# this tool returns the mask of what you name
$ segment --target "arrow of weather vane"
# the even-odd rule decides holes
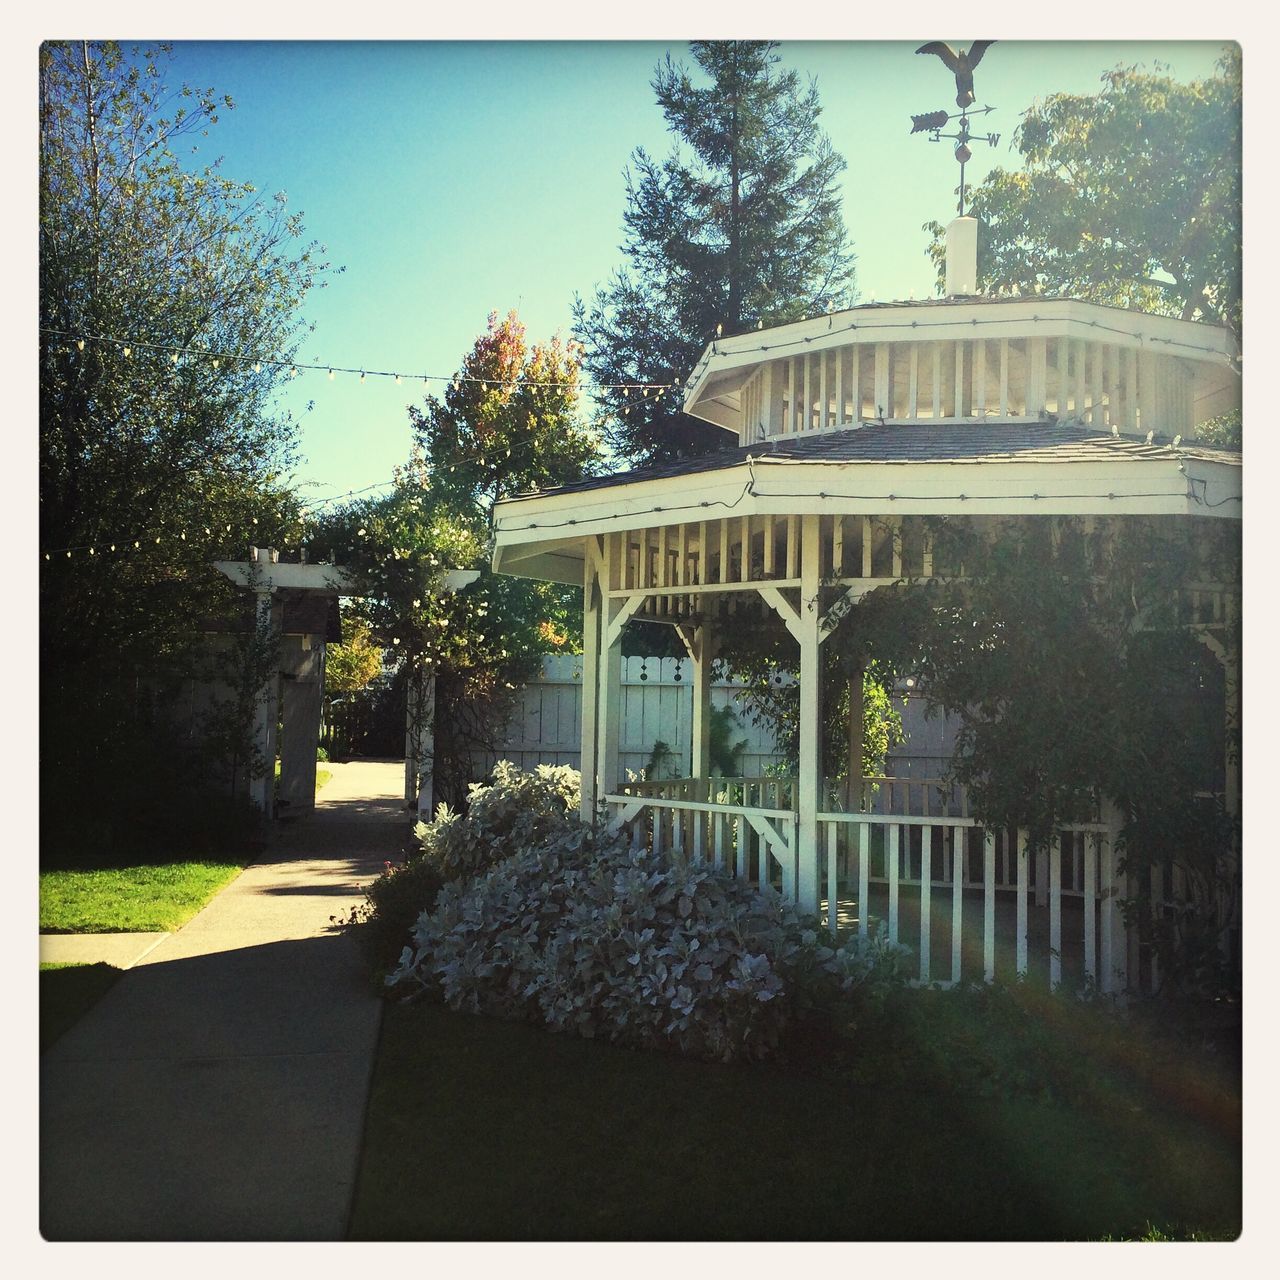
[[[956,142],[954,154],[960,165],[959,214],[964,215],[966,190],[965,179],[965,163],[973,157],[968,143],[983,142],[994,148],[1000,141],[999,133],[975,134],[970,130],[970,117],[989,113],[996,108],[989,105],[974,109],[973,72],[986,50],[995,41],[974,41],[968,51],[957,50],[942,41],[933,41],[921,46],[915,53],[937,55],[954,74],[957,91],[956,101],[961,110],[957,114],[942,110],[912,116],[912,134],[928,132],[930,141],[937,142],[945,137]],[[952,120],[959,121],[957,132],[943,134],[942,129]]]

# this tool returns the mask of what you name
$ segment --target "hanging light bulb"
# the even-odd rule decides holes
[[[111,544],[110,546],[110,550],[114,553],[117,549],[116,544]]]
[[[253,368],[255,373],[260,373],[262,367],[261,362],[255,361]]]
[[[401,385],[401,376],[397,372],[395,375],[395,381],[396,385]]]
[[[292,378],[297,375],[297,370],[295,366],[290,367],[289,377]]]
[[[127,358],[131,356],[132,352],[130,346],[123,346],[123,355]]]
[[[332,368],[328,368],[328,379],[333,382],[334,379],[334,372]]]
[[[66,553],[66,558],[70,559],[71,557],[72,559],[72,554],[71,550],[67,550]]]
[[[91,547],[89,549],[89,554],[92,556],[96,554],[95,552],[95,548]]]
[[[179,353],[174,351],[171,355],[171,364],[177,365],[179,361]]]
[[[181,540],[186,540],[186,535],[185,531],[182,531],[180,535]]]
[[[46,561],[50,561],[51,557],[49,553],[45,553],[44,558]]]
[[[85,346],[85,340],[82,338],[76,341],[77,349],[82,352]]]
[[[140,549],[140,541],[135,539],[134,544],[134,549]]]
[[[716,328],[716,334],[717,338],[722,337],[723,327],[722,323],[718,322]]]
[[[366,379],[366,375],[363,369],[360,374],[359,382],[364,383]]]
[[[212,361],[212,365],[215,370],[219,368],[220,364],[220,360],[216,357]]]

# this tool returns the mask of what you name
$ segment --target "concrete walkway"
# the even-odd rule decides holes
[[[358,762],[336,766],[312,816],[278,824],[269,850],[178,932],[163,938],[41,1060],[41,1231],[47,1240],[333,1240],[343,1238],[352,1195],[381,1006],[362,970],[353,940],[333,931],[329,920],[363,898],[359,891],[400,848],[411,816],[402,808],[402,763]]]

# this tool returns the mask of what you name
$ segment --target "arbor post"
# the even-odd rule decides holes
[[[434,809],[434,743],[435,669],[415,662],[408,674],[406,705],[405,788],[405,805],[416,809],[420,819],[429,823]]]
[[[272,670],[258,691],[254,715],[253,744],[262,772],[251,772],[249,780],[249,797],[266,819],[272,819],[274,812],[276,734],[278,715],[278,694],[279,676],[274,663]],[[265,644],[274,637],[273,598],[277,587],[268,584],[255,587],[255,618],[258,640]],[[253,563],[269,563],[270,551],[253,548]]]

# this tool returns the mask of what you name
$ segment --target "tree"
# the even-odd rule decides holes
[[[625,252],[630,262],[587,301],[574,299],[575,332],[586,348],[585,365],[599,384],[648,384],[650,393],[614,388],[599,393],[612,421],[609,443],[629,458],[652,461],[721,447],[722,431],[680,413],[678,386],[690,373],[706,344],[717,336],[814,315],[850,299],[854,270],[836,184],[845,163],[816,124],[820,113],[816,81],[803,86],[796,71],[781,71],[775,41],[710,41],[691,44],[694,61],[705,79],[701,84],[669,57],[656,69],[652,87],[678,146],[661,162],[638,147],[626,172]]]
[[[479,337],[441,398],[427,397],[424,409],[408,408],[416,444],[428,466],[434,498],[466,518],[488,519],[493,503],[504,494],[558,485],[588,475],[600,466],[600,439],[580,420],[580,348],[557,337],[545,344],[528,344],[525,327],[512,310],[504,319],[491,312],[486,333]]]
[[[374,644],[368,621],[348,610],[344,620],[347,637],[341,644],[331,644],[326,647],[324,682],[326,694],[347,694],[357,692],[365,688],[380,674],[382,667],[381,650]]]
[[[312,540],[354,571],[365,594],[354,607],[369,626],[374,641],[401,656],[400,693],[413,672],[430,671],[436,678],[434,771],[437,795],[456,804],[464,802],[476,754],[492,751],[514,705],[519,686],[533,677],[543,653],[572,650],[582,633],[580,588],[495,574],[489,570],[489,519],[494,501],[505,492],[565,483],[582,477],[599,464],[600,445],[578,414],[579,353],[572,343],[529,344],[514,311],[501,321],[494,313],[442,398],[428,397],[423,408],[409,407],[415,442],[410,460],[396,472],[392,491],[384,497],[354,502],[325,515]],[[444,594],[439,575],[448,568],[479,569],[479,580],[458,594]]]
[[[1031,106],[1012,139],[1024,162],[1020,171],[995,170],[971,192],[971,213],[979,219],[979,290],[988,293],[1053,293],[1224,325],[1239,333],[1241,314],[1241,90],[1239,49],[1230,49],[1213,78],[1182,85],[1162,73],[1121,66],[1103,75],[1103,91],[1091,96],[1055,94]],[[943,228],[929,222],[930,252],[944,280]]]
[[[992,829],[1025,828],[1032,849],[1045,849],[1061,826],[1093,819],[1105,798],[1121,815],[1122,869],[1134,873],[1136,912],[1148,911],[1147,875],[1152,865],[1175,863],[1185,874],[1192,897],[1176,938],[1157,939],[1165,966],[1221,981],[1218,936],[1229,920],[1240,828],[1221,800],[1226,758],[1239,759],[1239,724],[1226,724],[1224,668],[1195,630],[1204,622],[1191,611],[1183,584],[1209,581],[1239,591],[1239,531],[1223,521],[1172,524],[1162,517],[1084,521],[1053,517],[983,531],[964,521],[938,519],[933,528],[937,581],[901,584],[871,592],[849,611],[827,647],[850,666],[870,658],[882,671],[914,675],[927,706],[956,716],[960,727],[949,775],[967,790],[975,818]],[[1238,662],[1240,638],[1237,627],[1225,627],[1215,641]]]
[[[201,619],[226,611],[234,594],[209,563],[298,532],[298,506],[282,480],[292,456],[292,424],[272,409],[272,390],[286,376],[301,326],[298,305],[326,269],[281,195],[270,201],[221,175],[216,164],[197,169],[176,154],[180,145],[195,151],[231,100],[186,87],[169,92],[162,67],[166,49],[124,51],[115,44],[57,42],[41,46],[39,83],[40,458],[42,777],[51,788],[84,787],[112,776],[111,750],[131,753],[134,770],[162,727],[138,721],[139,675],[190,663]]]

